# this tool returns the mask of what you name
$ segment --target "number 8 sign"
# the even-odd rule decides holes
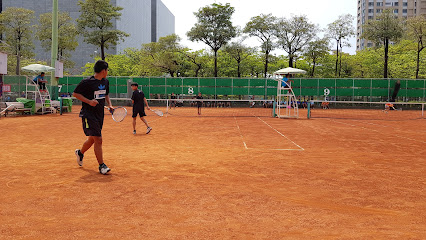
[[[193,87],[189,87],[188,90],[188,94],[194,94],[194,92]]]

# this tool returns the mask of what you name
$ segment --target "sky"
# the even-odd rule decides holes
[[[232,19],[234,26],[244,27],[251,17],[257,16],[261,14],[271,14],[277,17],[282,17],[289,18],[294,15],[306,15],[311,22],[319,25],[320,29],[325,29],[328,24],[338,19],[339,15],[350,14],[356,17],[357,11],[357,0],[262,0],[227,0],[223,1],[207,0],[161,0],[172,13],[175,17],[175,33],[180,36],[182,45],[186,46],[194,50],[210,48],[203,43],[196,43],[188,40],[186,34],[194,25],[197,21],[194,12],[196,12],[202,7],[216,3],[224,4],[229,3],[235,10]],[[351,47],[344,47],[343,51],[351,54],[355,54],[356,46],[356,37],[350,39]],[[260,42],[255,38],[249,38],[243,43],[251,47],[260,46]],[[273,53],[280,55],[286,53],[282,50],[277,50]],[[356,30],[356,21],[354,18],[353,25]]]

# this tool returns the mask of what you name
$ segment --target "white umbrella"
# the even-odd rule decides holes
[[[34,72],[50,72],[55,70],[55,68],[49,66],[38,64],[33,64],[20,68],[23,70]]]
[[[276,75],[294,74],[305,74],[306,72],[305,70],[299,69],[289,67],[287,68],[286,68],[279,70],[273,73]]]

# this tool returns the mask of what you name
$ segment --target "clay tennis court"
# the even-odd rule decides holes
[[[106,116],[103,132],[105,162],[112,170],[108,176],[100,175],[92,147],[85,155],[83,168],[77,165],[74,150],[80,147],[85,139],[78,114],[78,107],[74,107],[72,114],[0,118],[0,155],[0,239],[423,239],[426,234],[426,160],[426,119],[394,121],[326,118],[322,119],[276,119],[269,117],[195,117],[177,116],[159,117],[151,113],[147,118],[153,128],[149,135],[144,134],[145,129],[139,120],[136,137],[132,133],[131,119],[129,115],[122,123],[115,123],[110,116]]]

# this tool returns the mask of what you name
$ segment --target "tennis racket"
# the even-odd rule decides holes
[[[158,110],[157,110],[149,109],[156,114],[161,117],[164,115],[162,111]]]
[[[106,106],[104,107],[107,108],[112,115],[113,120],[116,122],[122,122],[127,115],[127,109],[123,107],[110,108]]]
[[[2,114],[6,115],[8,111],[13,111],[15,109],[15,105],[11,104],[12,105],[7,106],[5,109],[0,112],[0,117]]]

